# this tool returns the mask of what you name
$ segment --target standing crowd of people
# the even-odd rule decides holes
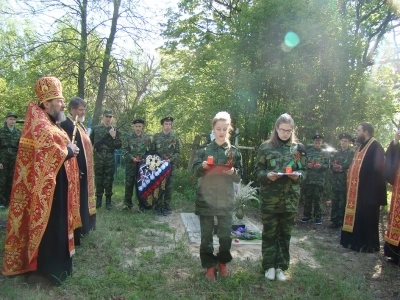
[[[22,131],[15,127],[17,115],[11,112],[6,115],[5,127],[0,130],[0,208],[9,208],[2,273],[9,276],[24,274],[25,283],[39,282],[57,286],[72,273],[72,257],[75,252],[75,246],[81,244],[81,239],[96,228],[96,210],[102,207],[104,194],[107,211],[112,209],[112,202],[115,158],[114,151],[121,148],[125,149],[126,169],[125,196],[124,200],[126,211],[132,208],[133,191],[138,179],[138,167],[148,153],[154,153],[163,161],[174,167],[180,152],[179,140],[172,130],[173,117],[168,117],[161,119],[162,131],[151,137],[143,132],[144,119],[136,119],[132,121],[132,131],[123,139],[120,131],[112,125],[113,114],[111,110],[104,110],[102,124],[92,128],[90,134],[84,124],[87,105],[83,99],[74,96],[66,106],[60,81],[54,77],[43,77],[37,80],[34,89],[38,101],[29,102]],[[155,208],[156,214],[165,216],[171,213],[172,173],[165,181]],[[67,107],[68,113],[63,113]]]
[[[52,284],[59,284],[72,273],[72,257],[82,238],[96,228],[96,210],[102,207],[104,194],[106,210],[112,210],[112,202],[115,159],[114,152],[118,149],[124,150],[125,168],[125,181],[124,210],[132,210],[134,193],[139,181],[145,179],[139,171],[146,163],[158,167],[162,161],[168,168],[168,174],[154,204],[154,213],[165,216],[171,213],[173,172],[180,154],[179,138],[172,132],[173,117],[165,117],[160,121],[162,131],[151,136],[143,131],[145,120],[138,118],[132,121],[132,131],[123,137],[119,129],[113,126],[113,113],[109,109],[104,110],[102,123],[91,130],[90,135],[84,124],[87,105],[83,99],[75,97],[65,104],[60,81],[54,77],[41,77],[35,84],[36,100],[29,103],[22,131],[15,128],[16,113],[6,114],[5,126],[0,131],[0,206],[9,208],[2,273],[6,275],[24,274],[27,282],[46,280]],[[374,252],[379,250],[379,221],[380,207],[386,204],[386,181],[393,185],[390,212],[384,247],[385,255],[399,263],[400,219],[400,152],[399,147],[400,129],[395,135],[386,152],[374,137],[374,127],[369,123],[363,122],[356,129],[356,150],[349,148],[353,137],[346,133],[339,135],[341,149],[332,153],[323,149],[323,136],[317,133],[313,138],[313,145],[307,148],[297,140],[294,119],[288,114],[282,114],[276,121],[270,138],[259,146],[255,160],[254,173],[259,184],[262,221],[262,267],[268,280],[285,281],[290,259],[290,240],[301,194],[305,200],[302,223],[313,222],[317,225],[322,225],[321,204],[328,170],[332,171],[332,197],[331,228],[341,228],[340,245],[358,252]],[[240,182],[243,167],[241,152],[229,141],[232,124],[230,114],[224,111],[216,114],[211,123],[213,140],[197,149],[192,168],[198,179],[195,214],[199,216],[201,232],[200,259],[207,279],[215,281],[217,272],[222,278],[229,275],[228,263],[232,260],[231,249],[232,242],[231,231],[235,197],[234,184]],[[213,236],[215,217],[218,222],[219,253],[214,254]],[[138,198],[139,209],[148,208]]]
[[[356,128],[354,141],[349,133],[339,134],[340,149],[334,152],[323,149],[323,137],[320,133],[313,136],[313,146],[307,147],[297,141],[294,120],[289,114],[282,114],[277,120],[270,138],[259,146],[255,163],[255,176],[260,186],[260,197],[262,220],[262,267],[268,280],[286,281],[286,276],[283,272],[289,268],[290,256],[289,249],[292,229],[294,224],[300,198],[303,193],[305,203],[301,223],[313,222],[317,225],[322,225],[322,201],[326,185],[327,171],[332,172],[331,188],[332,192],[331,229],[341,228],[340,244],[345,248],[360,252],[375,252],[380,250],[379,235],[379,223],[380,207],[386,205],[386,181],[393,185],[393,191],[388,226],[385,236],[384,255],[399,264],[400,250],[400,196],[400,151],[398,145],[400,138],[400,130],[396,132],[394,139],[385,153],[382,146],[374,139],[374,127],[365,121]],[[197,150],[193,166],[194,172],[199,179],[195,213],[200,216],[201,238],[200,256],[202,265],[206,270],[205,277],[211,280],[216,280],[215,272],[217,267],[221,277],[229,275],[227,264],[232,258],[230,253],[231,239],[227,237],[231,224],[232,206],[234,202],[234,194],[231,190],[232,183],[240,180],[241,157],[239,151],[229,143],[229,132],[231,128],[231,120],[229,114],[222,112],[216,115],[212,123],[213,141]],[[212,237],[212,221],[215,215],[218,219],[219,252],[215,256]],[[355,150],[350,148],[351,141],[356,145]],[[209,162],[209,156],[214,157],[214,163]],[[235,158],[228,163],[230,155]]]

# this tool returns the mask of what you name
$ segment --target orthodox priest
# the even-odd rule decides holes
[[[347,180],[347,197],[345,213],[340,242],[343,247],[360,252],[372,252],[379,251],[380,247],[379,238],[379,222],[380,206],[387,204],[386,197],[386,184],[383,171],[384,167],[385,154],[381,144],[374,139],[374,128],[370,123],[364,122],[357,127],[356,133],[357,135],[356,141],[360,144],[359,148],[355,151],[353,161],[348,171]]]
[[[80,226],[79,209],[79,177],[76,157],[80,148],[71,142],[66,132],[60,128],[57,124],[65,119],[64,111],[65,105],[60,81],[54,77],[42,77],[35,83],[35,93],[38,101],[29,103],[25,119],[18,150],[10,202],[2,274],[7,275],[16,275],[26,273],[25,278],[26,282],[31,283],[39,282],[43,283],[60,284],[72,271],[72,256],[74,252],[74,237],[73,230]]]
[[[392,262],[398,264],[400,256],[400,249],[399,245],[400,239],[400,172],[399,164],[400,166],[400,150],[399,146],[400,134],[400,129],[395,134],[393,139],[386,151],[385,172],[385,178],[392,186],[392,195],[391,199],[389,219],[386,232],[384,238],[385,242],[384,247],[384,255]]]
[[[85,120],[85,114],[87,105],[85,101],[78,97],[73,97],[68,104],[68,109],[69,113],[67,119],[61,123],[61,126],[67,133],[72,142],[75,142],[79,149],[81,149],[77,157],[80,179],[80,215],[83,226],[74,230],[75,245],[80,245],[80,240],[81,236],[87,235],[89,231],[95,229],[96,221],[96,205],[94,189],[93,153],[92,145],[86,128],[83,123]]]

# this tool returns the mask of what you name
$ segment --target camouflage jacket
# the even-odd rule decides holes
[[[307,178],[304,183],[305,185],[312,184],[319,186],[324,186],[325,182],[326,172],[329,167],[329,154],[322,149],[317,149],[313,146],[307,149]],[[315,165],[320,165],[320,168],[316,168]]]
[[[14,127],[14,128],[11,132],[7,126],[6,124],[3,128],[0,128],[0,162],[1,164],[4,159],[7,159],[8,155],[11,154],[17,155],[17,151],[20,138],[21,134],[20,130]]]
[[[352,161],[355,152],[351,149],[347,149],[345,150],[339,150],[332,155],[331,162],[330,166],[333,174],[332,179],[332,189],[337,190],[346,190],[347,172]]]
[[[164,132],[159,132],[161,133],[156,133],[153,137],[151,145],[151,151],[152,153],[160,155],[162,159],[167,159],[172,163],[170,164],[175,164],[179,157],[180,151],[180,146],[178,137],[174,133],[164,134]]]
[[[261,208],[262,213],[296,212],[300,195],[300,184],[306,175],[306,157],[304,152],[298,151],[298,148],[305,147],[300,144],[294,143],[280,143],[277,147],[273,147],[270,143],[265,142],[259,147],[255,163],[255,174],[257,179],[260,184]],[[280,173],[284,173],[287,166],[291,166],[293,172],[297,172],[302,175],[296,180],[294,180],[285,175],[274,181],[268,179],[267,174],[271,172]]]
[[[234,190],[233,183],[240,181],[242,166],[242,157],[240,151],[235,147],[226,143],[219,146],[214,140],[212,142],[198,149],[193,162],[193,171],[197,178],[198,176],[197,195],[195,205],[195,214],[200,215],[217,216],[215,215],[227,216],[232,214],[234,206]],[[213,166],[207,170],[202,167],[202,162],[207,160],[207,156],[213,156],[214,162]],[[221,170],[229,168],[231,165],[234,169],[234,173],[231,175],[224,174]]]
[[[117,130],[115,139],[113,139],[109,133],[111,126],[107,126],[107,127],[102,124],[96,126],[92,128],[90,135],[90,139],[92,143],[93,147],[95,147],[95,151],[104,150],[111,150],[120,149],[122,146],[121,134],[119,130]],[[102,143],[97,144],[95,144],[103,138],[104,136],[105,138]]]
[[[134,163],[133,159],[137,157],[141,159],[145,156],[145,154],[149,153],[151,144],[151,136],[143,133],[139,136],[134,132],[130,132],[124,137],[122,149],[124,152],[125,160],[126,164]]]

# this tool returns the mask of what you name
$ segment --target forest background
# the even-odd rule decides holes
[[[359,122],[368,121],[375,125],[377,139],[385,146],[391,140],[395,127],[392,121],[398,122],[400,81],[399,35],[400,0],[377,1],[323,0],[180,0],[175,7],[167,9],[157,5],[157,1],[119,0],[16,0],[12,1],[0,0],[0,112],[4,115],[9,111],[15,111],[23,119],[28,102],[34,98],[33,86],[37,78],[48,74],[60,78],[66,100],[74,96],[83,97],[88,104],[87,117],[91,117],[91,127],[100,121],[103,109],[113,109],[117,126],[138,117],[146,119],[146,131],[152,133],[160,131],[159,119],[168,115],[175,117],[174,129],[184,145],[180,165],[186,169],[195,135],[210,134],[212,117],[219,111],[226,110],[232,115],[234,127],[240,129],[239,142],[241,146],[256,147],[271,134],[275,121],[280,114],[287,112],[295,118],[297,134],[301,142],[308,144],[315,133],[323,134],[327,143],[338,146],[337,135],[343,132],[353,133]],[[254,151],[242,151],[246,178],[250,178],[255,155]],[[154,53],[142,45],[157,44],[162,38],[164,42]]]

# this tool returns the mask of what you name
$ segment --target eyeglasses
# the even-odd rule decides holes
[[[293,131],[294,130],[286,130],[282,128],[278,128],[279,133],[291,134]]]
[[[112,118],[112,116],[104,116],[107,118]]]

